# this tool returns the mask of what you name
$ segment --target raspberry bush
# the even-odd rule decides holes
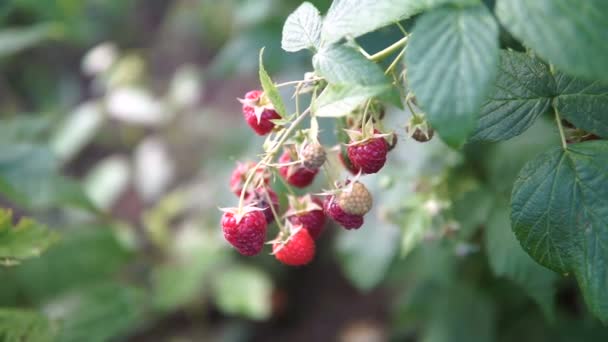
[[[299,80],[275,83],[264,69],[262,48],[259,55],[259,74],[262,90],[251,90],[242,101],[244,118],[257,134],[268,135],[260,148],[263,155],[255,167],[282,178],[282,186],[292,193],[306,194],[306,205],[292,199],[286,212],[272,209],[277,226],[272,253],[286,265],[302,265],[311,261],[318,232],[324,215],[346,229],[377,229],[364,224],[364,218],[372,209],[372,196],[364,184],[371,178],[381,176],[399,136],[422,143],[437,139],[456,150],[473,151],[486,143],[511,139],[527,131],[539,118],[551,116],[559,136],[554,147],[528,161],[513,184],[509,210],[502,199],[489,205],[490,217],[510,216],[512,232],[496,231],[492,222],[484,229],[488,246],[499,244],[497,237],[514,234],[522,248],[538,263],[558,273],[571,275],[577,279],[588,307],[602,321],[608,321],[608,250],[604,247],[608,241],[608,133],[608,51],[606,45],[607,22],[593,12],[608,14],[608,7],[600,0],[578,5],[564,1],[541,0],[533,3],[522,0],[498,0],[495,4],[471,0],[419,1],[414,0],[390,1],[335,0],[324,17],[311,3],[305,2],[287,17],[282,33],[281,47],[289,53],[309,49],[313,68]],[[420,209],[443,220],[441,237],[448,240],[460,227],[449,219],[454,184],[446,183],[422,186],[419,192],[432,195]],[[374,54],[366,51],[358,42],[367,33],[391,26],[401,31],[401,37]],[[249,171],[243,185],[245,191],[232,211],[238,216],[248,215],[249,210],[265,210],[269,201],[247,202],[244,193],[263,186],[271,191],[272,183],[265,183]],[[404,232],[403,253],[408,253],[428,232]],[[490,252],[490,262],[497,273],[517,280],[516,270],[504,269]],[[334,137],[322,134],[333,121]],[[327,186],[310,188],[316,178]],[[284,104],[283,93],[293,99],[293,104]],[[253,229],[243,220],[242,231]],[[573,45],[557,47],[556,41]]]

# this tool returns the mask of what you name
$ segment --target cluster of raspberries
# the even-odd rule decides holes
[[[282,214],[286,222],[285,229],[271,242],[273,254],[279,261],[287,265],[296,266],[308,264],[315,256],[315,241],[322,234],[328,217],[346,229],[358,229],[364,224],[364,215],[371,210],[373,201],[371,194],[365,185],[355,179],[337,185],[337,189],[325,193],[324,200],[309,194],[304,196],[289,196],[289,208]],[[231,176],[230,185],[232,192],[244,198],[244,207],[225,209],[221,221],[224,237],[240,253],[247,256],[253,256],[261,252],[266,240],[267,226],[277,218],[280,212],[279,199],[276,193],[270,186],[270,171],[267,166],[259,166],[252,162],[238,163]],[[372,127],[349,131],[350,140],[340,158],[345,168],[356,174],[369,174],[376,173],[384,166],[389,151],[396,141],[396,135],[381,134]],[[286,148],[278,160],[278,172],[285,182],[297,188],[304,188],[310,185],[326,161],[327,155],[324,147],[318,141],[307,141],[296,148],[292,146]],[[273,120],[281,118],[262,91],[257,90],[248,92],[243,100],[243,114],[246,122],[259,135],[266,135],[276,127]],[[252,177],[245,189],[246,179]],[[391,140],[390,145],[385,137]]]

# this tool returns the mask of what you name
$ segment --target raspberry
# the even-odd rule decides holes
[[[264,215],[262,211],[255,209],[248,211],[241,215],[236,214],[236,209],[229,209],[222,215],[221,224],[224,236],[227,241],[236,248],[237,251],[243,255],[252,256],[260,253],[263,248],[267,227],[267,223]]]
[[[291,236],[286,242],[278,242],[273,245],[273,251],[275,258],[284,264],[291,266],[298,266],[305,265],[311,262],[314,257],[315,251],[315,243],[308,230],[301,228],[291,235]]]
[[[352,229],[356,229],[360,228],[364,224],[364,220],[363,216],[359,215],[355,215],[346,213],[339,205],[334,196],[328,196],[324,202],[324,210],[327,216],[328,216],[348,230]]]
[[[358,215],[362,216],[370,211],[373,203],[372,196],[364,185],[360,182],[356,181],[336,196],[336,200],[340,208],[347,214]]]
[[[343,146],[338,156],[340,161],[343,165],[350,173],[354,175],[358,174],[360,170],[359,168],[354,166],[352,162],[348,156],[347,149]]]
[[[315,177],[318,172],[318,169],[311,170],[301,166],[297,165],[292,165],[288,166],[284,166],[280,167],[279,171],[282,177],[290,184],[297,187],[302,188],[306,187],[312,183]],[[279,163],[289,163],[293,161],[292,155],[289,150],[285,150],[279,159]]]
[[[383,137],[372,137],[361,142],[348,146],[347,150],[348,156],[355,168],[360,168],[362,172],[368,174],[376,173],[385,165],[389,145]]]
[[[422,129],[417,127],[411,135],[411,137],[415,140],[419,142],[427,142],[431,140],[433,138],[434,134],[434,130],[431,128],[427,128],[426,132]],[[410,134],[409,133],[409,130],[407,126],[406,128],[406,133]]]
[[[281,118],[270,102],[264,95],[262,91],[258,90],[253,90],[245,94],[245,99],[240,101],[243,103],[242,110],[245,119],[249,126],[259,135],[265,135],[272,131],[275,125],[271,120]]]
[[[324,148],[321,144],[317,143],[308,143],[301,149],[300,154],[300,158],[304,167],[312,170],[319,169],[325,162],[327,157],[326,152]]]
[[[267,224],[271,224],[275,219],[273,212],[273,210],[270,206],[268,199],[269,196],[275,213],[279,213],[279,200],[277,195],[275,191],[268,187],[261,187],[256,189],[251,193],[246,196],[247,203],[253,204],[265,210],[262,211],[266,219]]]
[[[291,207],[285,214],[288,220],[295,225],[301,225],[305,227],[313,238],[317,239],[321,234],[324,229],[326,218],[325,214],[323,211],[323,203],[318,199],[312,199],[310,195],[299,198],[292,202],[291,197],[290,200]]]
[[[237,163],[236,167],[233,171],[231,175],[230,182],[230,187],[232,192],[239,196],[240,196],[244,186],[249,170],[253,169],[257,165],[253,162],[250,161],[245,163]],[[269,184],[270,179],[270,175],[262,166],[256,170],[256,174],[254,175],[250,185],[257,185],[261,183],[265,184]]]

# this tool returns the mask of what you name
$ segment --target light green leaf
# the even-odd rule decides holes
[[[348,114],[369,99],[379,95],[383,93],[391,91],[391,86],[383,85],[367,86],[363,86],[347,84],[329,84],[317,99],[314,108],[316,116],[323,117],[340,117]]]
[[[313,65],[318,74],[326,79],[329,84],[352,84],[368,86],[370,85],[389,84],[389,80],[385,75],[379,65],[369,60],[359,52],[351,47],[343,45],[331,46],[320,51],[313,57]]]
[[[308,48],[320,48],[320,40],[322,23],[322,19],[318,10],[310,2],[304,2],[292,13],[287,18],[283,27],[281,45],[284,51],[294,52]]]
[[[323,24],[322,38],[325,43],[332,43],[337,41],[346,36],[355,37],[374,31],[380,28],[408,18],[424,10],[447,3],[462,4],[478,3],[478,0],[334,0],[327,14]]]
[[[47,39],[56,32],[56,26],[53,24],[45,23],[22,28],[7,28],[0,30],[0,58],[14,54],[36,45]]]
[[[530,297],[535,300],[547,318],[555,320],[554,304],[556,274],[534,262],[521,248],[514,234],[510,228],[509,209],[506,204],[494,208],[487,222],[485,238],[486,242],[485,246],[491,268],[494,274],[499,277],[505,277],[511,280],[525,290]]]
[[[21,262],[23,260],[38,256],[57,240],[57,234],[42,226],[34,221],[27,218],[22,218],[16,226],[13,226],[13,222],[12,212],[6,209],[0,208],[0,264],[9,265]]]
[[[145,305],[145,293],[140,289],[116,283],[101,283],[87,288],[81,289],[48,305],[48,310],[52,318],[61,322],[60,331],[58,341],[67,342],[79,342],[83,341],[102,342],[116,339],[135,329],[143,321]]]
[[[226,270],[219,274],[214,280],[213,288],[214,292],[214,299],[219,308],[227,314],[237,314],[255,320],[264,320],[270,317],[271,311],[271,305],[272,283],[266,274],[256,269],[243,266],[238,266],[233,268]]]
[[[577,127],[605,138],[608,138],[608,82],[586,81],[569,76],[559,71],[555,77],[558,96],[555,98],[554,105],[562,116]]]
[[[19,309],[0,309],[0,340],[7,342],[22,342],[26,341],[45,342],[49,342],[54,341],[54,333],[53,328],[47,318],[41,314],[35,311]]]
[[[408,82],[431,123],[445,142],[454,147],[461,146],[476,126],[476,120],[483,102],[496,73],[498,61],[498,27],[491,13],[482,5],[462,7],[441,7],[424,14],[417,20],[405,58],[408,72]]]
[[[511,217],[513,229],[522,246],[537,262],[561,273],[574,273],[582,290],[586,302],[591,311],[603,321],[608,323],[608,294],[605,290],[608,286],[608,208],[608,173],[605,168],[608,163],[608,141],[591,141],[578,144],[570,145],[566,151],[556,148],[527,163],[521,171],[514,187],[511,202],[512,213]]]
[[[428,212],[422,208],[417,208],[408,213],[407,213],[403,228],[401,246],[401,256],[404,257],[408,255],[423,239],[425,237],[425,233],[431,228],[432,219]]]
[[[393,260],[398,250],[399,241],[397,228],[379,220],[371,213],[365,217],[366,222],[359,230],[347,231],[341,231],[337,237],[336,248],[339,264],[347,278],[352,282],[352,284],[361,290],[370,290],[377,286],[384,278],[389,266]]]
[[[601,0],[574,1],[568,0],[497,0],[495,9],[497,16],[506,29],[532,49],[540,56],[570,74],[590,79],[600,79],[608,81],[608,45],[606,41],[608,34],[608,2]]]
[[[264,48],[261,48],[259,56],[259,76],[260,82],[264,91],[265,95],[269,98],[275,109],[282,117],[286,117],[286,109],[280,94],[274,83],[266,71],[263,64],[263,56]]]
[[[471,141],[477,141],[482,140],[491,141],[505,140],[518,135],[530,127],[539,116],[549,110],[552,97],[555,91],[555,82],[547,66],[538,60],[523,53],[502,50],[500,56],[499,72],[491,92],[482,107],[476,131],[472,134]]]

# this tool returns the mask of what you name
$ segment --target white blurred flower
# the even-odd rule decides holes
[[[203,89],[198,71],[192,66],[182,66],[174,74],[170,87],[168,96],[172,103],[180,107],[190,107],[195,105],[198,101],[202,93]]]
[[[134,157],[135,171],[134,183],[138,192],[145,202],[150,202],[158,198],[167,188],[174,179],[175,171],[174,162],[170,157],[166,145],[160,140],[156,138],[147,138],[137,146]]]
[[[124,87],[113,90],[108,96],[106,100],[106,104],[109,115],[113,118],[127,123],[134,124],[156,126],[161,125],[167,121],[171,115],[166,109],[164,104],[160,101],[156,99],[147,91],[143,89],[131,87]]]
[[[131,171],[129,162],[125,157],[116,155],[108,157],[96,164],[94,168],[89,172],[85,178],[84,186],[86,193],[96,206],[102,209],[110,209],[126,189],[129,184]]]
[[[107,72],[110,69],[117,59],[118,55],[118,50],[114,43],[106,42],[96,46],[87,52],[82,61],[82,69],[85,74],[92,76]]]

